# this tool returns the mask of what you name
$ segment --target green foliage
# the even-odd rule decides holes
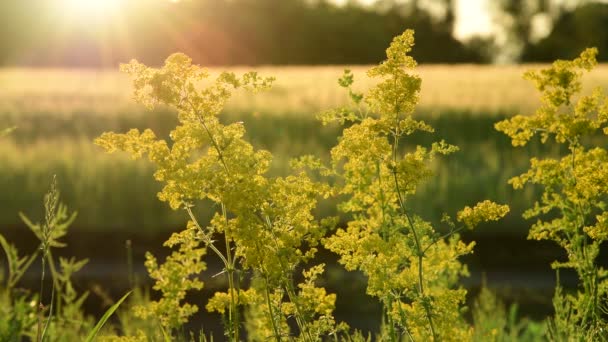
[[[60,256],[58,263],[53,256],[52,248],[59,248],[67,246],[60,239],[66,235],[69,227],[76,217],[76,213],[69,214],[66,206],[59,201],[60,197],[56,177],[54,177],[48,192],[44,197],[44,221],[40,223],[34,223],[21,212],[20,216],[24,222],[40,241],[41,274],[37,316],[38,321],[35,331],[31,336],[35,336],[36,340],[43,341],[48,334],[56,339],[62,339],[71,340],[80,338],[81,334],[91,326],[91,320],[84,316],[81,308],[89,292],[78,294],[71,280],[72,275],[80,270],[89,261],[85,259],[78,261],[73,258],[67,259]],[[45,294],[45,277],[47,264],[51,275],[51,297],[47,306],[44,302]],[[49,315],[45,320],[44,314]]]
[[[131,291],[129,291],[117,302],[110,307],[104,314],[100,319],[93,329],[89,333],[85,341],[90,342],[94,340],[96,336],[107,321],[110,317],[118,308],[126,298],[130,295]]]
[[[52,248],[66,247],[60,240],[66,233],[77,214],[69,214],[66,206],[59,202],[60,195],[57,186],[56,178],[54,178],[49,191],[44,197],[44,206],[45,214],[43,223],[34,223],[23,214],[19,215],[40,241],[40,246],[30,255],[19,257],[17,249],[0,235],[0,244],[7,255],[8,275],[5,283],[0,288],[0,299],[6,312],[0,325],[0,337],[4,340],[18,340],[26,337],[40,341],[50,338],[54,340],[80,340],[84,332],[92,326],[90,318],[86,317],[82,310],[82,306],[88,295],[87,291],[79,295],[71,279],[73,274],[81,269],[89,260],[76,261],[73,257],[69,259],[61,257],[57,260],[53,257]],[[42,262],[40,288],[37,296],[21,291],[16,288],[23,275],[39,256]],[[45,289],[47,265],[51,276],[51,286],[50,299],[47,303],[48,293]]]
[[[0,275],[0,341],[16,341],[26,339],[38,341],[70,341],[83,340],[92,341],[108,319],[126,298],[130,292],[111,307],[94,327],[91,318],[84,314],[82,306],[88,296],[88,292],[78,293],[72,281],[72,275],[82,269],[89,260],[77,260],[73,258],[58,257],[58,262],[53,257],[52,248],[67,247],[61,240],[67,233],[69,227],[75,218],[77,213],[69,214],[66,206],[60,202],[60,195],[57,185],[56,177],[54,177],[49,191],[44,197],[44,208],[45,214],[43,223],[34,223],[22,213],[19,213],[24,222],[40,241],[40,246],[29,255],[20,257],[17,248],[0,235],[0,244],[6,255],[8,270],[8,276],[6,280]],[[17,288],[19,281],[37,257],[41,257],[42,265],[40,287],[38,295],[31,295],[29,291]],[[47,265],[50,271],[52,288],[49,303],[45,304],[45,277]]]
[[[596,64],[597,49],[587,49],[577,58],[571,61],[557,60],[550,68],[526,73],[525,77],[533,82],[541,94],[542,106],[532,115],[527,116],[519,115],[496,124],[496,128],[509,136],[514,146],[525,146],[534,136],[539,135],[542,143],[548,143],[552,138],[556,144],[565,146],[569,152],[559,158],[531,158],[529,171],[509,181],[517,190],[529,183],[539,185],[543,191],[540,199],[523,216],[537,219],[530,229],[529,239],[554,241],[567,252],[567,261],[555,261],[551,266],[558,271],[562,268],[575,269],[580,283],[575,293],[568,293],[562,288],[558,278],[554,301],[555,314],[549,325],[549,335],[552,340],[599,340],[606,339],[608,287],[608,272],[596,263],[602,242],[608,238],[606,220],[608,213],[606,207],[608,196],[608,153],[603,147],[596,147],[589,143],[589,137],[598,130],[608,134],[608,99],[598,87],[592,94],[575,98],[581,90],[581,78],[584,71],[590,71]]]
[[[17,248],[12,244],[9,243],[4,237],[0,235],[0,244],[6,255],[7,264],[8,268],[8,278],[5,285],[7,290],[10,292],[16,285],[38,255],[38,249],[32,254],[28,256],[19,257]]]
[[[569,260],[553,263],[554,269],[571,268],[576,271],[581,284],[575,293],[568,293],[558,282],[554,298],[555,316],[544,325],[518,318],[517,304],[508,309],[494,293],[484,287],[472,310],[473,327],[464,319],[466,291],[458,281],[469,272],[459,258],[473,251],[474,243],[464,244],[458,233],[488,221],[498,221],[509,212],[509,207],[485,200],[456,213],[456,223],[444,213],[440,227],[415,213],[419,193],[428,181],[441,176],[438,158],[459,151],[447,142],[418,137],[435,131],[431,125],[414,117],[422,79],[411,73],[417,63],[409,54],[415,42],[410,30],[395,38],[386,52],[387,60],[369,70],[368,76],[380,80],[365,93],[354,90],[354,74],[347,69],[337,83],[347,89],[353,106],[331,110],[318,115],[325,124],[334,122],[345,126],[327,164],[309,154],[291,162],[291,171],[283,177],[270,176],[272,154],[248,143],[243,122],[225,124],[218,118],[235,89],[266,90],[273,81],[249,72],[240,77],[224,72],[214,79],[183,54],[171,55],[159,70],[134,62],[122,67],[134,78],[135,99],[150,107],[161,105],[177,110],[177,125],[169,134],[169,140],[161,139],[151,130],[131,130],[125,134],[105,133],[95,142],[109,152],[124,151],[136,159],[146,155],[156,170],[153,177],[163,185],[158,197],[173,209],[183,209],[189,220],[185,229],[173,234],[163,245],[175,249],[162,263],[148,252],[145,265],[162,297],[153,301],[138,288],[126,302],[126,295],[108,309],[96,325],[81,309],[89,293],[78,293],[71,276],[83,268],[88,261],[53,256],[54,248],[66,247],[62,239],[75,218],[60,201],[55,178],[44,200],[44,220],[35,224],[22,213],[22,219],[40,241],[40,249],[21,257],[16,248],[0,235],[0,243],[6,255],[8,272],[0,288],[0,340],[92,340],[98,337],[103,341],[195,340],[184,328],[200,308],[186,300],[186,296],[203,288],[201,275],[206,269],[205,257],[210,250],[222,263],[228,289],[215,293],[205,306],[207,311],[220,314],[225,324],[225,338],[237,342],[246,333],[250,341],[284,340],[305,341],[329,340],[368,341],[372,339],[333,318],[337,297],[318,285],[326,265],[313,263],[320,245],[336,253],[347,270],[360,270],[367,278],[367,294],[380,300],[383,308],[383,324],[376,338],[383,341],[537,341],[546,336],[552,340],[605,340],[608,309],[608,272],[595,263],[602,243],[608,239],[608,214],[606,207],[608,188],[608,151],[593,145],[596,132],[608,133],[608,98],[598,89],[588,96],[576,97],[581,89],[580,76],[594,67],[596,51],[590,48],[573,61],[558,61],[549,69],[525,74],[543,94],[541,108],[532,116],[516,116],[495,126],[510,137],[514,146],[526,146],[537,133],[543,145],[552,139],[570,152],[559,158],[531,159],[531,169],[510,181],[516,189],[529,183],[542,185],[542,198],[523,216],[538,219],[530,231],[530,238],[553,240],[566,250]],[[39,256],[42,262],[40,291],[35,295],[15,289],[23,275]],[[331,217],[319,220],[313,214],[321,197],[338,202],[347,224],[330,235],[340,218]],[[104,325],[124,300],[129,310],[118,313],[120,326]],[[207,221],[199,220],[194,208],[206,207],[214,213]],[[44,289],[47,266],[51,276],[52,292]],[[199,340],[207,340],[202,331]]]
[[[458,261],[459,257],[471,252],[474,245],[461,242],[453,223],[449,233],[443,237],[427,222],[410,211],[408,202],[422,183],[433,176],[432,163],[436,157],[453,153],[458,148],[441,141],[432,143],[430,148],[419,146],[400,148],[400,144],[406,143],[409,136],[417,132],[432,133],[433,127],[412,117],[419,95],[421,78],[408,72],[416,66],[415,60],[408,55],[414,44],[413,31],[409,30],[394,39],[386,53],[388,59],[368,71],[368,76],[379,78],[379,83],[363,95],[352,92],[353,75],[347,70],[338,83],[347,89],[357,109],[344,108],[323,113],[319,116],[324,123],[335,122],[342,124],[350,123],[331,152],[332,164],[330,169],[322,169],[323,174],[334,175],[339,181],[333,190],[346,199],[339,208],[352,216],[346,229],[339,229],[336,234],[326,239],[325,246],[340,256],[340,261],[349,270],[361,270],[368,278],[367,293],[382,301],[386,319],[386,331],[381,338],[397,342],[404,335],[411,340],[446,340],[461,341],[470,339],[472,331],[463,319],[462,312],[466,291],[458,286],[458,278],[467,274],[467,268]],[[486,201],[472,209],[467,207],[458,217],[469,229],[481,221],[496,220],[508,213],[509,208]],[[360,105],[361,100],[365,101],[366,109]]]
[[[525,318],[522,319],[518,317],[518,308],[517,304],[512,304],[508,309],[502,300],[498,297],[496,293],[489,289],[484,283],[477,298],[474,303],[472,309],[473,322],[474,328],[473,341],[484,342],[495,342],[544,341],[545,330],[543,325]]]
[[[9,291],[6,287],[2,286],[0,294],[0,317],[3,317],[0,321],[0,340],[5,341],[17,341],[26,337],[28,332],[36,325],[37,320],[36,307],[37,301],[36,297],[25,294],[18,295],[13,292]]]
[[[179,124],[170,134],[171,143],[157,139],[153,132],[132,130],[125,134],[105,133],[95,142],[109,152],[124,150],[137,159],[145,154],[158,167],[154,177],[165,185],[158,197],[175,209],[184,208],[191,219],[187,229],[172,238],[184,245],[161,266],[149,256],[147,266],[164,298],[138,310],[141,317],[156,316],[167,330],[174,331],[198,310],[195,306],[182,304],[186,291],[201,289],[202,283],[193,277],[205,268],[201,261],[205,248],[211,249],[224,264],[228,290],[216,293],[207,305],[207,310],[223,314],[228,339],[239,339],[240,307],[246,307],[251,340],[282,339],[297,333],[298,339],[312,341],[328,335],[341,336],[346,327],[336,324],[332,316],[336,297],[315,286],[315,280],[323,271],[322,264],[304,271],[304,282],[295,286],[293,279],[294,270],[315,256],[316,247],[333,220],[320,224],[312,215],[318,196],[343,195],[351,197],[341,205],[341,210],[354,215],[347,228],[325,240],[326,247],[340,254],[347,269],[360,269],[369,277],[368,293],[384,302],[389,338],[395,341],[402,332],[412,339],[468,339],[472,333],[460,314],[466,291],[457,286],[458,277],[468,272],[456,258],[470,252],[473,246],[460,242],[455,225],[450,223],[451,231],[443,237],[419,217],[410,213],[405,201],[416,192],[418,185],[433,175],[431,164],[435,156],[453,153],[457,148],[442,141],[403,152],[398,143],[417,131],[432,132],[432,127],[412,118],[420,87],[420,78],[406,73],[417,64],[408,54],[413,44],[413,32],[407,31],[387,49],[387,60],[369,71],[369,77],[379,77],[383,80],[364,95],[352,90],[353,74],[347,71],[339,84],[349,89],[351,101],[381,115],[376,119],[366,111],[343,109],[325,112],[322,116],[325,121],[353,122],[332,152],[332,166],[327,168],[310,156],[292,163],[296,173],[280,179],[266,177],[271,158],[267,151],[257,151],[243,139],[245,131],[241,123],[223,125],[217,117],[231,93],[230,88],[266,88],[271,81],[250,73],[240,78],[224,72],[214,81],[200,83],[209,75],[183,55],[172,55],[162,69],[151,69],[135,62],[123,68],[134,76],[135,98],[148,106],[163,104],[177,109]],[[485,201],[458,214],[458,219],[470,228],[482,221],[496,220],[508,213],[508,207]],[[213,204],[218,210],[206,228],[200,225],[191,208],[202,201]],[[316,169],[324,176],[335,176],[342,181],[332,187],[313,181],[301,170],[302,166]],[[241,289],[243,271],[255,272],[250,289]],[[213,236],[219,233],[224,236],[226,248],[224,253],[215,246]],[[288,323],[292,316],[299,332],[292,332]],[[393,249],[403,253],[387,255]]]
[[[139,314],[139,310],[146,309],[150,306],[152,301],[147,290],[140,287],[134,287],[129,297],[121,306],[117,313],[119,324],[116,326],[110,326],[102,330],[102,335],[100,339],[106,338],[111,341],[115,339],[120,340],[116,335],[118,330],[126,336],[121,337],[125,340],[140,340],[144,341],[151,340],[163,340],[163,329],[158,319],[154,318],[141,318]]]
[[[126,132],[129,128],[150,126],[158,137],[167,137],[175,121],[174,114],[165,107],[147,114],[136,106],[129,112],[79,115],[77,120],[72,120],[69,113],[63,113],[60,105],[40,113],[25,110],[14,114],[13,121],[26,116],[29,124],[0,140],[0,187],[6,190],[0,194],[0,226],[8,227],[19,226],[22,222],[15,213],[27,209],[27,215],[42,215],[42,211],[31,205],[39,200],[36,194],[45,193],[49,176],[56,172],[58,179],[66,179],[61,188],[64,200],[77,205],[78,215],[73,224],[83,234],[90,232],[116,232],[154,235],[163,232],[167,234],[186,225],[186,219],[181,211],[174,211],[155,196],[163,187],[150,176],[154,171],[154,166],[146,160],[133,161],[126,155],[107,155],[89,141],[103,131]],[[521,149],[514,149],[503,134],[492,129],[494,122],[510,116],[503,114],[497,117],[484,113],[441,111],[435,116],[429,111],[418,109],[416,115],[435,129],[438,135],[467,153],[453,153],[449,158],[437,158],[433,163],[434,177],[425,182],[417,191],[418,201],[411,203],[411,209],[423,217],[430,219],[442,212],[453,213],[461,209],[462,204],[475,203],[486,198],[509,204],[515,213],[528,208],[535,198],[532,191],[520,192],[508,187],[485,186],[488,184],[504,184],[509,178],[527,168],[530,157],[553,147],[544,148],[536,141]],[[321,156],[334,145],[339,131],[336,125],[323,126],[308,112],[314,109],[306,107],[299,113],[291,113],[262,111],[259,115],[226,109],[220,117],[224,122],[242,121],[247,129],[246,136],[253,146],[266,149],[274,155],[267,175],[272,177],[290,174],[289,159],[306,154]],[[499,233],[520,236],[527,231],[527,224],[518,214],[482,230],[474,230],[474,236],[487,236]],[[336,214],[337,199],[318,202],[316,213],[319,218]],[[213,207],[199,206],[194,209],[201,222],[213,216]],[[428,145],[434,135],[411,135],[410,144]],[[288,95],[284,101],[298,103],[311,101]],[[56,127],[56,132],[43,133],[39,130]],[[0,109],[0,120],[12,120],[3,116]],[[320,87],[330,90],[330,86],[322,83]],[[602,136],[593,137],[600,143]],[[126,187],[134,191],[123,192]]]
[[[24,213],[19,213],[20,217],[29,229],[34,233],[41,243],[41,249],[45,255],[48,253],[51,247],[56,248],[66,247],[65,243],[58,241],[67,234],[68,227],[72,224],[76,217],[77,213],[68,214],[68,210],[66,206],[59,202],[59,193],[56,182],[55,176],[50,190],[45,196],[44,199],[45,219],[44,223],[33,223]]]
[[[203,284],[197,277],[206,267],[205,263],[200,260],[206,254],[206,249],[199,247],[200,243],[195,238],[196,230],[191,228],[175,234],[164,244],[169,247],[179,245],[179,249],[170,255],[163,264],[159,265],[156,259],[150,253],[146,253],[146,267],[150,275],[156,282],[154,289],[160,291],[164,296],[158,301],[153,301],[144,306],[135,307],[137,315],[144,319],[157,319],[163,327],[169,331],[175,331],[188,321],[189,317],[198,311],[198,306],[186,303],[182,303],[188,290],[202,290]]]

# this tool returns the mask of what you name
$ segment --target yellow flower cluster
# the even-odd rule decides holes
[[[597,49],[587,49],[577,58],[571,61],[559,60],[553,63],[552,67],[539,72],[531,71],[525,74],[525,78],[533,82],[538,90],[542,92],[542,106],[532,116],[519,115],[495,124],[496,129],[511,137],[513,146],[525,146],[531,138],[538,134],[544,143],[552,135],[557,143],[577,143],[581,136],[594,132],[608,121],[608,102],[599,87],[590,95],[581,97],[576,104],[572,106],[573,96],[581,90],[581,80],[582,72],[591,70],[596,64]],[[561,110],[563,106],[575,107],[570,111]]]
[[[338,83],[347,89],[356,108],[342,108],[324,112],[319,117],[326,124],[333,122],[342,124],[353,122],[343,132],[338,143],[331,151],[332,162],[331,171],[342,181],[335,184],[334,192],[347,197],[339,208],[353,217],[345,229],[338,229],[336,233],[325,240],[325,246],[340,256],[340,262],[349,270],[361,270],[368,278],[367,294],[379,298],[383,305],[387,331],[382,333],[395,342],[402,333],[414,340],[429,341],[469,341],[471,332],[460,312],[467,292],[457,286],[458,279],[467,273],[466,267],[458,261],[459,257],[472,251],[473,244],[466,245],[454,234],[441,238],[430,224],[409,211],[406,201],[415,194],[418,186],[433,175],[431,164],[436,155],[447,155],[459,149],[442,141],[431,144],[430,148],[419,146],[407,149],[401,146],[407,137],[416,132],[433,133],[433,127],[412,117],[419,95],[421,79],[408,71],[417,65],[413,58],[407,55],[414,43],[413,32],[409,30],[396,38],[388,49],[386,61],[368,71],[368,76],[381,78],[379,83],[363,95],[352,90],[355,77],[347,70]],[[466,220],[471,226],[483,221],[500,219],[509,209],[487,201],[480,204]]]
[[[596,225],[592,226],[585,227],[585,232],[595,240],[608,240],[608,212],[604,211],[601,215],[596,215]]]
[[[183,302],[187,292],[191,290],[201,290],[204,284],[196,277],[207,267],[201,259],[206,253],[206,249],[200,246],[200,241],[195,240],[196,230],[188,229],[178,233],[174,233],[165,245],[171,247],[179,245],[178,250],[169,255],[163,264],[159,265],[155,257],[147,252],[145,265],[150,275],[156,282],[153,288],[162,292],[162,298],[157,301],[152,301],[149,306],[136,307],[136,314],[142,318],[154,317],[159,320],[163,327],[171,329],[177,329],[188,321],[189,317],[198,312],[198,306]]]
[[[247,73],[240,77],[232,73],[222,73],[214,80],[209,80],[210,75],[182,54],[174,54],[167,59],[161,69],[150,68],[134,61],[121,68],[133,77],[135,99],[148,106],[163,105],[177,110],[179,124],[170,133],[170,142],[158,139],[151,130],[131,130],[125,134],[105,133],[95,141],[108,152],[126,151],[134,158],[146,157],[158,167],[153,177],[164,184],[158,199],[167,202],[173,209],[184,208],[192,218],[187,229],[169,240],[167,244],[182,246],[161,265],[151,256],[147,257],[146,266],[156,282],[155,288],[163,293],[163,298],[140,310],[141,315],[158,315],[164,327],[175,329],[197,311],[197,306],[181,303],[187,291],[200,289],[203,283],[187,275],[196,275],[205,268],[201,259],[207,249],[211,249],[224,263],[229,289],[216,295],[207,305],[207,309],[226,315],[228,336],[234,340],[239,335],[241,307],[265,305],[264,316],[259,323],[279,338],[279,327],[288,327],[288,319],[294,317],[306,341],[330,332],[329,325],[335,325],[331,316],[335,296],[322,293],[308,284],[298,292],[293,280],[293,273],[298,266],[312,258],[328,227],[315,219],[312,213],[318,198],[329,194],[330,186],[313,181],[302,171],[285,177],[271,178],[266,176],[272,157],[268,151],[254,149],[244,138],[245,130],[243,123],[222,124],[218,117],[233,90],[240,88],[256,91],[268,88],[274,79],[260,77],[255,73]],[[219,210],[206,226],[199,224],[190,208],[201,203],[211,203]],[[252,270],[261,287],[252,292],[240,288],[239,277],[246,270]],[[223,234],[226,247],[224,253],[214,246],[213,234]],[[313,296],[322,296],[323,306],[309,298]],[[282,308],[293,306],[295,311],[283,313]],[[323,330],[316,326],[325,321]]]
[[[598,340],[598,334],[608,323],[600,302],[608,296],[608,272],[596,264],[601,243],[608,238],[606,225],[608,198],[608,151],[591,143],[598,131],[608,134],[608,98],[599,87],[589,95],[577,96],[581,89],[581,78],[584,71],[590,71],[596,64],[597,49],[587,49],[577,58],[571,61],[556,61],[551,67],[538,72],[532,71],[525,74],[542,94],[542,105],[533,115],[525,116],[519,115],[496,124],[496,129],[505,133],[511,138],[514,146],[524,146],[538,133],[541,143],[547,143],[551,136],[557,144],[565,145],[570,153],[558,159],[550,158],[532,158],[530,170],[510,180],[514,188],[518,189],[529,183],[541,186],[544,191],[538,201],[524,213],[524,218],[538,218],[529,231],[529,239],[552,240],[565,249],[568,259],[564,262],[555,262],[551,265],[556,268],[574,268],[581,284],[576,294],[565,296],[558,282],[554,298],[555,314],[550,334],[557,339],[586,340]]]
[[[480,223],[488,221],[496,221],[504,217],[510,210],[507,205],[500,205],[487,200],[479,203],[472,208],[467,206],[457,214],[457,220],[463,223],[467,227],[472,229]]]

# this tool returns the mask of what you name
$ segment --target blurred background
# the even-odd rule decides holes
[[[0,30],[0,64],[6,66],[96,67],[113,68],[119,63],[135,58],[146,64],[160,64],[168,54],[177,51],[185,52],[197,62],[206,65],[296,65],[373,64],[383,59],[385,49],[392,38],[407,28],[415,29],[418,41],[413,55],[420,63],[485,63],[546,62],[559,58],[572,58],[584,47],[595,45],[603,52],[608,42],[606,27],[608,8],[606,1],[572,0],[85,0],[7,0],[0,5],[0,20],[3,24]]]
[[[36,240],[17,216],[20,211],[37,220],[43,217],[42,197],[56,173],[64,202],[78,214],[62,254],[91,258],[90,264],[80,274],[80,287],[87,288],[99,283],[111,293],[120,293],[128,285],[126,240],[130,240],[136,270],[144,284],[143,254],[149,250],[160,256],[169,253],[160,246],[170,233],[184,227],[186,213],[172,211],[155,197],[160,187],[152,178],[153,167],[145,161],[133,161],[123,155],[106,155],[91,142],[103,132],[150,128],[164,138],[176,123],[175,113],[163,107],[150,112],[131,101],[130,79],[118,72],[118,65],[134,58],[146,64],[159,66],[172,52],[183,51],[214,74],[222,70],[239,72],[254,69],[263,75],[278,78],[272,90],[255,96],[237,93],[222,113],[222,121],[243,121],[253,146],[273,152],[272,175],[285,175],[289,159],[306,153],[326,157],[340,132],[337,127],[323,127],[314,119],[317,112],[347,103],[347,97],[336,81],[346,66],[355,72],[355,89],[364,90],[373,83],[365,77],[366,66],[380,62],[392,38],[410,27],[416,31],[416,45],[412,53],[421,65],[416,71],[423,79],[421,98],[416,114],[436,128],[435,136],[415,135],[408,144],[425,144],[440,138],[459,146],[462,151],[435,164],[437,174],[408,205],[426,219],[437,223],[443,212],[451,214],[484,198],[512,205],[508,218],[465,235],[465,240],[477,240],[476,253],[466,259],[473,275],[462,283],[475,292],[484,274],[490,287],[497,289],[508,302],[519,301],[523,313],[540,319],[550,311],[554,277],[548,263],[562,256],[560,250],[551,244],[525,240],[530,223],[521,218],[521,212],[532,204],[538,192],[532,188],[514,192],[506,181],[526,169],[530,156],[562,152],[536,143],[515,150],[508,139],[493,129],[494,123],[517,113],[530,113],[540,104],[534,88],[520,77],[524,71],[559,58],[568,59],[577,56],[585,47],[598,46],[600,61],[608,60],[608,1],[526,0],[48,0],[4,0],[0,4],[0,129],[16,126],[16,130],[0,139],[0,233],[26,251],[36,247]],[[364,295],[365,283],[361,275],[343,271],[328,252],[320,256],[330,264],[326,286],[334,291],[349,278],[350,289],[340,288],[337,317],[352,321],[378,306]],[[608,66],[602,64],[583,80],[586,91],[598,85],[608,89]],[[321,202],[318,216],[335,214],[335,202]],[[374,328],[379,322],[354,322],[354,326]],[[606,137],[596,137],[597,145],[607,146]],[[211,213],[204,208],[199,213],[203,222]],[[223,284],[209,281],[208,292]],[[93,300],[89,310],[100,310]],[[356,297],[357,308],[347,306]]]

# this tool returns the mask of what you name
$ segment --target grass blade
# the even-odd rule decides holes
[[[116,303],[109,308],[101,318],[91,332],[90,332],[85,341],[89,342],[93,341],[98,332],[99,332],[106,322],[110,317],[118,308],[125,299],[130,295],[132,291],[129,291]]]

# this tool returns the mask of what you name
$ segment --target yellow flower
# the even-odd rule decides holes
[[[471,229],[478,225],[479,223],[487,221],[496,221],[504,217],[510,211],[508,205],[500,205],[488,200],[486,200],[479,203],[473,208],[467,206],[457,214],[457,220],[465,224],[465,226]]]

